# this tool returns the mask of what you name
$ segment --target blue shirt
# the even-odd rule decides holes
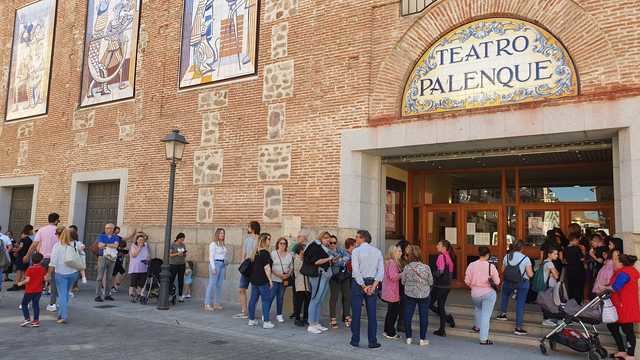
[[[337,248],[335,252],[331,250],[327,253],[331,256],[332,256],[336,257],[336,261],[332,266],[333,275],[334,274],[336,274],[346,267],[347,262],[351,259],[351,255],[344,249],[340,248]]]
[[[100,243],[107,245],[113,244],[117,244],[119,241],[119,236],[115,235],[113,235],[109,236],[103,233],[102,233],[98,235],[97,242]],[[98,256],[103,256],[104,249],[99,249],[98,254]]]

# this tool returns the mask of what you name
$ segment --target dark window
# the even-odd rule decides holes
[[[395,179],[387,178],[386,181],[385,215],[385,230],[386,238],[391,239],[395,239],[404,238],[404,215],[405,207],[406,185],[404,182]]]

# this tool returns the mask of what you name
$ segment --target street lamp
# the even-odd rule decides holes
[[[171,276],[169,262],[169,250],[171,243],[171,237],[174,193],[176,166],[176,162],[182,160],[185,145],[188,143],[183,135],[175,128],[170,134],[165,137],[162,141],[165,145],[166,160],[170,160],[170,174],[168,195],[167,216],[165,231],[163,264],[162,265],[160,275],[160,291],[157,309],[161,310],[169,310],[169,298],[170,280]]]

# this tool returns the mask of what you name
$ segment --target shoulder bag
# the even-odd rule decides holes
[[[293,277],[291,273],[288,278],[282,280],[282,284],[285,288],[290,286],[293,281]],[[286,273],[285,272],[283,265],[282,260],[277,250],[276,249],[276,253],[278,257],[282,271],[282,274]]]
[[[63,261],[65,265],[78,271],[85,270],[86,264],[85,257],[81,255],[79,249],[75,248],[75,242],[73,247],[69,245],[64,247],[64,254]]]
[[[489,268],[489,277],[488,281],[492,289],[497,292],[499,291],[499,287],[494,281],[492,278],[491,273],[491,268],[492,264],[490,263],[488,264]]]

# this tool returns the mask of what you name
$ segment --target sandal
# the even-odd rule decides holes
[[[210,305],[204,305],[204,309],[207,311],[214,311],[214,308]]]
[[[345,317],[345,322],[344,320],[345,326],[345,327],[350,328],[352,319],[350,316],[346,316],[348,317]]]
[[[338,328],[337,320],[334,318],[332,318],[330,322],[330,326],[331,328],[336,329]]]

